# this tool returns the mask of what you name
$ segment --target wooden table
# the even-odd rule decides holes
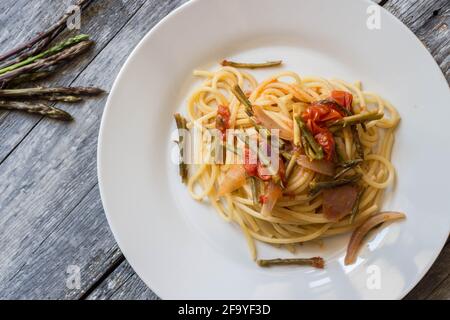
[[[106,96],[76,105],[63,105],[77,120],[71,124],[62,123],[40,117],[10,112],[0,112],[0,298],[91,299],[159,299],[135,274],[120,251],[111,233],[104,214],[99,194],[96,167],[96,152],[98,132]],[[97,44],[90,53],[79,59],[67,70],[46,82],[62,85],[94,85],[109,90],[116,76],[132,49],[155,24],[185,0],[95,0],[83,13],[80,30],[93,36]],[[450,2],[446,0],[384,0],[378,2],[402,21],[420,38],[439,64],[448,81],[450,77],[450,31]],[[5,51],[47,27],[67,9],[71,1],[25,0],[1,0],[0,5],[0,52]],[[410,299],[450,299],[450,246],[448,242],[429,272],[406,298]],[[79,267],[81,281],[80,288],[68,283]]]

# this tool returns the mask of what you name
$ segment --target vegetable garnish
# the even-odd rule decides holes
[[[226,130],[229,129],[229,122],[231,114],[229,109],[228,106],[220,105],[218,107],[217,113],[215,127],[220,131],[222,135],[222,139],[224,140],[226,136]]]
[[[329,81],[316,77],[300,77],[295,72],[283,71],[259,82],[239,69],[220,68],[216,71],[199,71],[194,74],[207,78],[188,100],[189,116],[199,128],[208,130],[217,128],[223,132],[228,126],[235,131],[226,144],[219,137],[213,142],[224,149],[234,152],[238,157],[228,153],[225,163],[217,162],[191,167],[196,172],[189,176],[188,191],[195,200],[209,197],[210,202],[226,219],[239,225],[245,235],[253,260],[262,266],[293,264],[323,267],[323,258],[257,260],[255,241],[259,241],[293,250],[295,246],[349,232],[364,222],[378,208],[383,189],[387,188],[395,175],[390,158],[396,126],[400,119],[398,113],[389,109],[389,120],[377,125],[375,121],[383,117],[382,108],[378,101],[386,101],[381,97],[362,91],[360,86],[352,86],[343,81]],[[201,157],[205,152],[203,147],[210,139],[202,139],[198,145],[193,144],[194,155]],[[279,167],[275,165],[276,155],[279,160]],[[275,137],[274,129],[278,129],[280,133]],[[235,164],[235,158],[242,162]]]
[[[240,188],[245,184],[246,180],[246,173],[244,167],[241,165],[232,165],[230,169],[226,173],[224,178],[220,185],[217,195],[220,196],[230,193]]]
[[[304,151],[308,157],[312,160],[319,160],[323,158],[324,156],[322,147],[320,146],[314,138],[313,135],[299,116],[298,115],[295,119],[300,129],[301,133],[301,140]]]
[[[177,112],[174,116],[178,130],[178,133],[179,137],[177,143],[179,147],[180,157],[179,169],[179,173],[181,177],[183,183],[187,184],[188,174],[188,168],[183,159],[184,153],[183,145],[184,141],[184,137],[181,133],[182,130],[187,130],[187,122],[185,118],[183,117],[178,113]]]
[[[76,35],[51,46],[51,42],[58,37],[66,28],[68,19],[72,17],[72,12],[66,12],[55,23],[26,42],[0,55],[0,84],[1,94],[0,109],[16,110],[39,114],[51,118],[70,122],[74,118],[67,112],[53,106],[47,105],[40,101],[75,103],[82,100],[81,95],[85,96],[100,94],[102,90],[95,88],[68,88],[63,87],[45,88],[35,88],[35,83],[29,87],[13,88],[20,85],[28,85],[32,82],[45,78],[56,73],[59,68],[87,51],[94,43],[87,34]],[[88,6],[91,0],[78,0],[75,6],[82,11]],[[37,102],[30,100],[38,100]]]
[[[323,211],[326,218],[331,221],[338,221],[346,215],[350,214],[356,200],[357,200],[358,190],[355,186],[350,184],[346,184],[334,188],[328,189],[323,190]]]
[[[328,189],[333,188],[347,184],[349,184],[357,181],[361,179],[362,175],[360,174],[355,174],[355,175],[347,177],[334,180],[318,182],[314,181],[310,182],[310,190],[309,192],[310,196],[314,195],[324,189]]]
[[[261,259],[257,260],[257,264],[262,267],[266,267],[280,265],[302,265],[311,266],[316,268],[323,269],[325,264],[324,259],[320,257],[314,257],[310,258],[304,258],[282,259],[279,258],[275,259],[266,259],[268,260]]]
[[[347,248],[347,252],[344,261],[345,265],[353,264],[355,261],[363,239],[371,229],[384,222],[388,221],[401,219],[405,218],[405,214],[398,212],[381,212],[372,216],[354,231],[352,235],[349,243]]]
[[[352,106],[353,96],[351,93],[345,91],[333,90],[331,93],[331,98],[339,105],[346,109],[344,110],[350,111]],[[351,114],[346,114],[349,115]]]
[[[236,62],[227,60],[223,60],[221,63],[222,66],[230,66],[236,68],[250,68],[248,69],[264,68],[278,66],[282,64],[282,60],[270,61],[269,61],[262,63],[248,63]]]
[[[262,206],[261,213],[264,216],[269,216],[271,213],[277,201],[282,195],[282,190],[280,186],[272,181],[270,181],[268,185],[267,191],[265,195],[264,196],[264,202]]]
[[[333,121],[331,121],[327,126],[331,129],[329,130],[335,131],[351,125],[357,124],[374,120],[378,120],[382,118],[383,118],[384,114],[383,113],[376,110],[372,111],[357,114]]]
[[[14,101],[0,101],[0,109],[25,111],[29,113],[41,114],[54,119],[66,121],[70,121],[73,120],[72,116],[68,113],[61,109],[43,104],[42,103],[34,104],[24,102]]]
[[[358,212],[361,199],[362,196],[366,189],[365,187],[359,189],[356,200],[355,201],[352,209],[351,216],[349,220],[349,224],[352,224]]]
[[[331,161],[323,160],[325,159],[319,160],[310,160],[307,156],[303,155],[299,155],[297,159],[297,163],[301,166],[318,173],[321,174],[328,176],[333,176],[335,171],[335,167],[333,163]]]

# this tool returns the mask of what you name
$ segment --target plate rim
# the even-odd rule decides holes
[[[121,67],[112,85],[103,110],[99,129],[97,145],[97,172],[99,191],[103,209],[110,229],[119,248],[127,261],[138,276],[150,290],[162,299],[171,299],[162,296],[150,283],[148,283],[134,267],[135,262],[123,249],[122,241],[115,227],[107,208],[105,190],[106,188],[103,183],[104,169],[102,165],[103,159],[103,141],[106,129],[106,119],[108,111],[111,107],[113,93],[118,86],[120,81],[127,70],[131,62],[137,53],[148,39],[159,30],[161,26],[169,20],[174,18],[188,7],[207,0],[188,0],[178,7],[171,11],[151,28],[142,38],[130,53]],[[416,34],[411,30],[399,19],[393,14],[385,8],[370,0],[350,0],[355,1],[364,2],[371,5],[376,5],[396,23],[403,31],[412,35],[425,53],[432,59],[434,66],[439,73],[442,80],[448,83],[442,70],[433,56]],[[410,282],[409,286],[405,286],[404,290],[394,299],[399,300],[404,298],[425,276],[436,261],[446,244],[448,236],[442,239],[441,245],[430,258],[427,264],[417,278],[417,281]]]

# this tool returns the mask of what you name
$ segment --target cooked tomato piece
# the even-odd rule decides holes
[[[245,147],[244,150],[244,168],[246,172],[249,176],[257,176],[257,170],[258,164],[256,160],[256,163],[251,163],[255,161],[250,161],[254,159],[250,159],[250,151],[248,147]]]
[[[322,148],[325,154],[325,159],[329,161],[331,161],[333,158],[334,153],[335,149],[335,142],[332,133],[328,130],[327,129],[321,132],[320,132],[314,136],[314,137],[317,142]]]
[[[259,202],[262,204],[266,203],[268,199],[269,198],[265,195],[260,195],[259,198]]]
[[[333,90],[331,93],[331,98],[337,103],[348,110],[351,110],[352,103],[353,99],[353,95],[350,93],[345,91]]]
[[[218,107],[215,125],[217,129],[221,131],[222,135],[222,138],[225,139],[226,131],[229,127],[229,122],[231,114],[229,109],[228,106],[223,105],[219,105]]]

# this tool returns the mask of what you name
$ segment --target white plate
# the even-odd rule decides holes
[[[435,61],[419,41],[404,25],[382,8],[380,17],[381,29],[370,30],[366,24],[372,2],[359,0],[331,1],[319,0],[197,0],[188,3],[173,12],[148,33],[133,52],[122,69],[113,87],[103,116],[99,139],[98,166],[101,195],[110,226],[122,251],[133,268],[149,287],[162,298],[327,299],[393,299],[402,298],[422,277],[438,255],[449,233],[450,202],[448,198],[449,165],[450,159],[448,121],[450,117],[450,97],[448,85]],[[407,212],[407,220],[389,225],[370,239],[354,266],[343,266],[343,258],[348,235],[325,241],[325,247],[304,246],[299,256],[321,255],[328,261],[325,270],[295,267],[261,269],[252,262],[243,236],[236,226],[223,222],[212,208],[190,199],[178,176],[177,167],[171,160],[173,113],[178,110],[184,111],[186,99],[193,87],[200,82],[191,75],[195,68],[217,68],[217,61],[225,57],[251,61],[284,59],[284,68],[303,74],[342,78],[349,81],[362,80],[365,87],[382,95],[397,107],[402,117],[394,149],[393,162],[399,172],[395,188],[388,191],[384,208]],[[288,256],[288,252],[258,244],[260,257]],[[275,70],[254,72],[259,80]]]

